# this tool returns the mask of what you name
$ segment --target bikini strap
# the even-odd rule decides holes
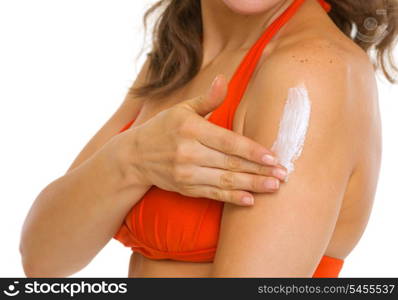
[[[323,8],[324,8],[327,13],[329,13],[331,10],[332,9],[331,4],[324,0],[318,0],[318,1]]]

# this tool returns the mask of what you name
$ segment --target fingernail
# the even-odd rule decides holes
[[[285,180],[287,176],[287,172],[284,170],[279,168],[275,168],[272,173],[273,173],[273,175],[281,179],[281,180]]]
[[[219,75],[217,75],[212,82],[211,87],[213,87],[216,83],[219,77]]]
[[[264,156],[263,154],[262,160],[265,164],[270,165],[274,165],[278,164],[278,159],[275,157],[271,155],[267,154],[265,154]]]
[[[253,205],[254,201],[254,198],[250,196],[245,196],[241,199],[241,203],[245,205]]]
[[[278,189],[279,187],[279,180],[275,179],[269,179],[264,182],[264,185],[266,189]]]

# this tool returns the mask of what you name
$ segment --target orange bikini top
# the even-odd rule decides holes
[[[216,251],[223,207],[224,203],[211,199],[190,197],[174,192],[168,191],[152,186],[137,204],[129,211],[114,238],[126,246],[150,259],[168,259],[193,262],[212,262]],[[266,45],[278,31],[294,14],[305,0],[295,0],[282,14],[269,25],[260,37],[247,53],[235,72],[229,83],[227,95],[223,102],[211,115],[207,121],[231,130],[235,111],[243,95],[258,61]],[[315,272],[313,277],[337,277],[343,264],[343,260],[338,259],[327,256],[323,256]],[[328,13],[331,8],[330,4],[322,0],[317,0]],[[118,133],[127,129],[133,124],[134,120],[130,120]]]

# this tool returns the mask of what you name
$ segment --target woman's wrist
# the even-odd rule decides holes
[[[139,142],[138,139],[138,130],[133,129],[121,133],[117,136],[115,136],[112,142],[114,143],[113,150],[111,150],[113,157],[117,170],[122,189],[132,187],[144,187],[148,188],[152,185],[147,179],[144,175],[139,157],[138,148],[137,146]]]

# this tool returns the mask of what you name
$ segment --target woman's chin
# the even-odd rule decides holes
[[[261,13],[265,11],[282,0],[223,0],[223,1],[227,7],[236,13],[244,15],[252,15]]]

